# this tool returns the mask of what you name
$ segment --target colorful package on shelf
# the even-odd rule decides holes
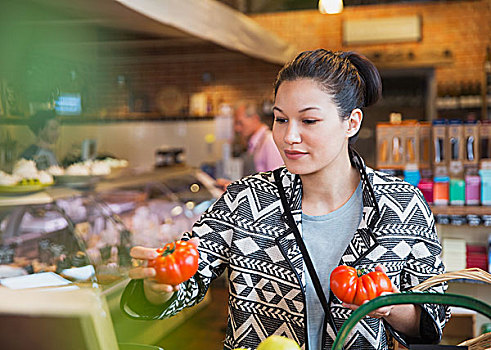
[[[481,177],[481,204],[484,205],[491,205],[491,169],[480,169],[479,173]]]
[[[449,180],[450,180],[448,176],[438,176],[434,178],[433,195],[433,203],[436,205],[448,205],[449,201]]]
[[[488,238],[488,272],[490,272],[491,274],[491,233]]]
[[[477,245],[471,245],[467,244],[466,247],[466,264],[467,268],[471,268],[475,267],[487,271],[488,269],[488,261],[487,250],[485,246]]]
[[[465,205],[479,205],[481,201],[480,194],[481,179],[478,172],[478,168],[471,168],[466,171],[465,180]]]
[[[442,258],[445,265],[447,271],[456,271],[460,270],[465,269],[466,263],[466,244],[465,239],[446,238],[442,240]]]
[[[463,179],[457,178],[450,178],[449,193],[449,204],[452,205],[464,205],[465,203],[465,182]]]
[[[433,189],[434,185],[433,180],[430,178],[423,178],[419,181],[418,185],[418,189],[419,188],[428,204],[432,205],[434,201],[433,193]]]
[[[414,164],[406,166],[403,172],[405,181],[417,187],[419,183],[421,178],[420,172],[418,168],[415,164]]]

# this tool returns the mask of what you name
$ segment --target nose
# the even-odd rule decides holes
[[[301,137],[297,124],[293,122],[289,122],[288,125],[284,138],[285,143],[290,144],[296,144],[301,143]]]

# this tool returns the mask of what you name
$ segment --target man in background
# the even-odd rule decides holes
[[[243,175],[249,175],[258,172],[262,172],[272,170],[283,165],[283,161],[277,148],[273,140],[272,133],[269,127],[262,120],[259,114],[256,104],[252,103],[241,102],[236,107],[234,117],[234,131],[239,134],[247,145],[247,151],[242,157],[244,161]]]

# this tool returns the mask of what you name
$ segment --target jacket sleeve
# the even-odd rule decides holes
[[[433,276],[441,274],[445,272],[445,268],[440,258],[441,252],[441,247],[436,230],[433,215],[428,206],[420,194],[422,203],[427,210],[424,216],[429,218],[429,224],[425,226],[420,226],[421,230],[419,238],[414,240],[411,252],[402,271],[401,276],[400,286],[401,291],[407,291],[429,278]],[[416,338],[412,338],[394,330],[386,321],[385,324],[396,340],[406,347],[410,344],[420,343],[427,344],[433,344],[438,343],[441,339],[443,328],[450,317],[450,310],[447,305],[427,304],[420,304],[422,309],[420,323],[420,337]],[[445,293],[448,284],[444,283],[428,289],[429,292]]]
[[[124,290],[120,303],[121,310],[130,317],[137,319],[161,319],[171,317],[186,307],[190,307],[200,302],[204,297],[212,280],[218,277],[227,267],[233,228],[233,220],[229,207],[231,194],[227,191],[207,210],[193,226],[192,232],[186,232],[182,239],[187,240],[194,236],[200,238],[198,250],[200,255],[199,260],[199,267],[197,273],[188,281],[181,283],[180,288],[165,305],[156,306],[148,302],[144,295],[142,281],[132,280]]]

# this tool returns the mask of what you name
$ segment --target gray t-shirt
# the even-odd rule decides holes
[[[342,207],[328,214],[319,216],[313,216],[302,214],[302,228],[304,241],[322,286],[327,299],[330,292],[330,275],[333,269],[338,266],[340,260],[359,225],[362,217],[363,207],[361,181],[360,183],[352,196]],[[309,348],[314,350],[322,348],[323,321],[324,313],[309,274],[305,266],[306,286],[307,320]]]

